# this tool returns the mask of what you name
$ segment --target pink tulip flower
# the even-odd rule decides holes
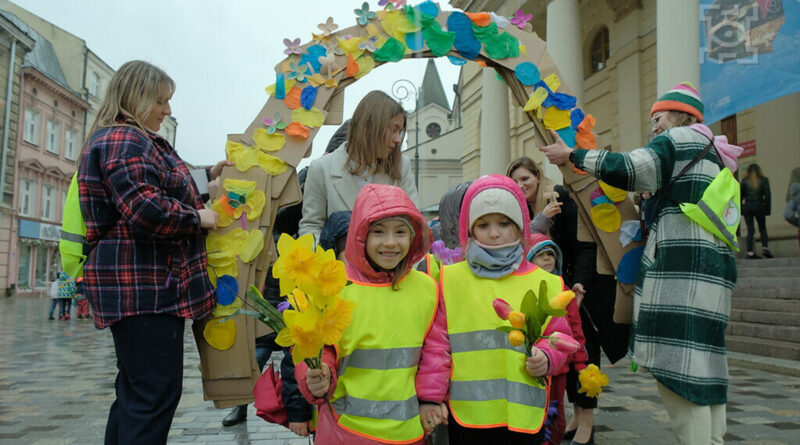
[[[555,332],[549,336],[549,342],[552,347],[562,352],[571,354],[576,352],[580,348],[580,344],[572,337],[566,334],[558,332]]]
[[[500,298],[496,298],[492,304],[494,309],[499,317],[503,320],[507,320],[510,313],[513,309],[506,301]]]

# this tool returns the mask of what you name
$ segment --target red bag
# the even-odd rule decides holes
[[[253,392],[255,399],[254,405],[257,411],[256,415],[268,422],[281,425],[288,428],[288,418],[286,410],[282,402],[281,393],[282,384],[279,372],[275,370],[271,363],[258,379],[254,387]]]

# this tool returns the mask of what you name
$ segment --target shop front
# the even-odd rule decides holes
[[[15,295],[39,295],[46,294],[48,284],[55,280],[60,269],[60,263],[58,249],[58,242],[60,238],[61,226],[23,219],[19,219],[17,247],[17,275]]]

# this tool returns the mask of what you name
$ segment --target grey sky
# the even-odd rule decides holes
[[[356,17],[352,10],[361,6],[362,0],[231,0],[227,1],[201,0],[14,0],[15,3],[86,41],[89,48],[115,69],[127,60],[142,59],[163,67],[177,83],[177,89],[171,102],[173,115],[178,121],[176,148],[184,159],[197,165],[210,164],[224,157],[226,134],[243,132],[268,99],[263,87],[274,83],[274,67],[285,57],[283,39],[300,37],[303,43],[310,41],[312,32],[318,32],[317,25],[332,16],[341,29],[354,25]],[[384,65],[345,90],[345,118],[351,115],[360,98],[370,90],[379,89],[389,92],[394,80],[405,78],[419,85],[423,77],[425,60],[411,60]],[[450,104],[453,100],[452,84],[457,82],[458,69],[444,57],[436,62]],[[320,154],[337,127],[325,126],[315,139],[312,158]],[[378,10],[377,0],[371,0],[369,9]],[[413,110],[413,100],[403,103],[408,110]]]

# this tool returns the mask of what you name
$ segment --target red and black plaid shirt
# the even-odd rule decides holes
[[[104,328],[127,316],[158,313],[194,319],[207,315],[215,304],[213,287],[208,280],[204,236],[197,210],[203,208],[199,193],[184,163],[167,141],[155,134],[144,135],[131,127],[119,126],[95,131],[82,152],[78,177],[81,209],[87,228],[87,242],[91,249],[84,266],[84,291],[92,304],[97,328]]]

